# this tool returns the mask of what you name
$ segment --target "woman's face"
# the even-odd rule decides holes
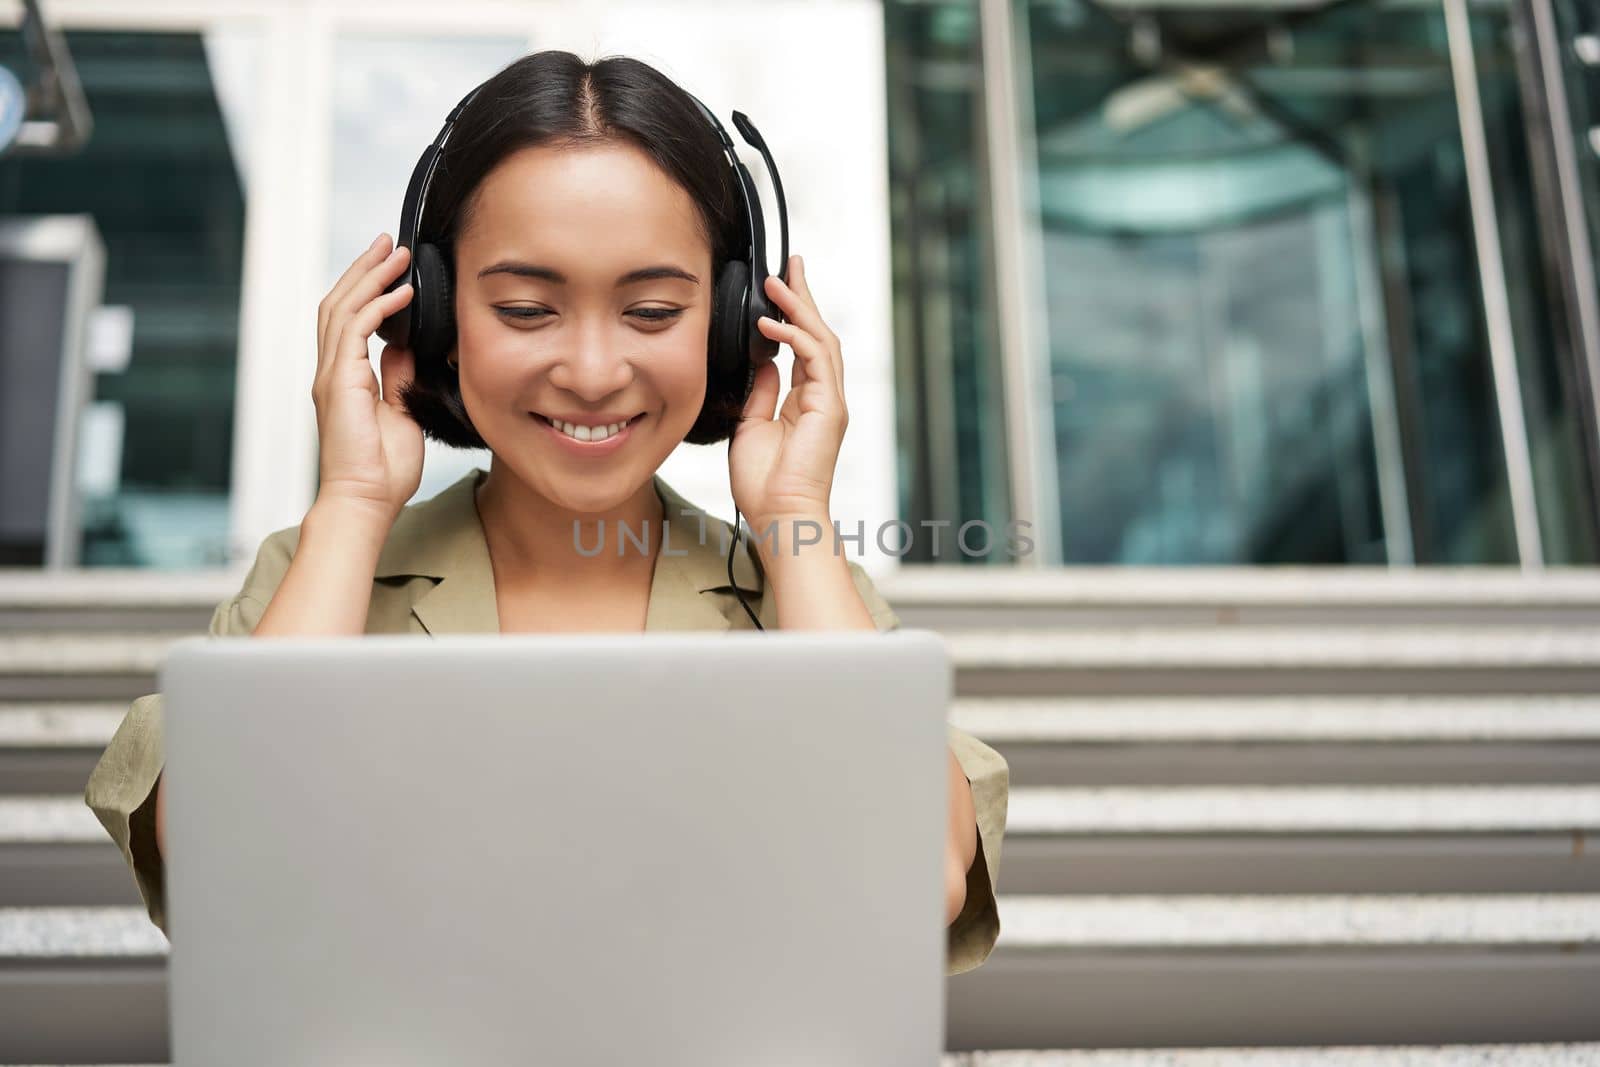
[[[533,147],[509,155],[482,180],[467,228],[458,237],[455,260],[458,377],[467,414],[493,453],[525,485],[558,506],[579,512],[609,511],[636,493],[689,432],[705,398],[712,255],[691,196],[632,144],[608,142],[579,148]],[[550,419],[597,427],[632,419],[615,439],[576,439]]]

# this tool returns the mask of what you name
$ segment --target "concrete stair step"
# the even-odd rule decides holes
[[[1600,691],[1600,628],[1464,626],[1356,626],[1310,630],[1277,627],[1137,628],[1118,631],[1021,630],[970,631],[946,634],[959,696],[1156,695],[1398,693],[1586,693]],[[182,633],[0,635],[0,701],[128,699],[151,690],[167,647]]]
[[[109,838],[81,795],[65,796],[0,796],[0,845],[47,843],[58,844],[111,842]]]
[[[119,851],[79,795],[62,796],[0,796],[0,909],[66,906],[78,908],[138,907],[141,901],[134,881]]]
[[[216,605],[233,597],[242,584],[244,570],[178,572],[104,568],[95,568],[62,573],[0,568],[0,632],[33,633],[65,631],[135,632],[145,630],[204,632]]]
[[[1470,621],[1541,625],[1600,624],[1600,575],[1590,568],[1550,568],[1540,574],[1493,567],[1407,569],[1362,567],[1060,568],[1046,570],[908,565],[883,575],[876,584],[907,626],[953,629],[1026,626],[1099,628],[1130,625],[1324,625],[1331,623],[1418,623]],[[76,573],[50,574],[35,570],[0,569],[0,632],[60,629],[204,629],[214,607],[235,594],[244,576],[241,569],[180,573],[97,568]]]
[[[1585,568],[1553,568],[1537,575],[1510,568],[1302,568],[1298,567],[1106,568],[1015,569],[992,567],[905,566],[876,582],[905,625],[945,630],[1074,627],[1092,630],[1133,625],[1206,626],[1256,625],[1321,627],[1330,624],[1377,623],[1399,624],[1476,622],[1489,624],[1590,625],[1600,622],[1600,574]]]
[[[1600,824],[1600,787],[1543,787],[1277,788],[1014,789],[1010,797],[1001,889],[1020,893],[1591,892],[1600,890],[1600,851],[1585,846]],[[121,857],[79,795],[0,797],[0,905],[134,905],[138,899]]]
[[[1416,786],[1408,787],[1015,788],[1010,795],[1001,889],[1013,893],[1475,893],[1600,891],[1600,855],[1586,844],[1600,824],[1600,786]]]
[[[0,749],[20,749],[29,750],[85,747],[99,749],[109,742],[127,709],[127,703],[119,701],[94,702],[0,702]]]
[[[87,703],[0,702],[0,795],[81,792],[94,766],[128,708],[125,700]]]
[[[1003,892],[1023,894],[1415,894],[1600,893],[1600,854],[1582,833],[1501,833],[1266,834],[1252,833],[1166,834],[1145,833],[1007,837],[1000,880]],[[116,869],[107,862],[102,884],[120,893]],[[121,902],[121,896],[105,896],[93,902]]]
[[[1388,897],[1002,897],[1002,942],[984,968],[950,980],[946,1045],[953,1051],[1161,1045],[1165,1046],[1600,1041],[1600,1023],[1592,1009],[1600,994],[1600,895]],[[0,1030],[23,1041],[69,1040],[87,1013],[133,1002],[164,1013],[164,939],[136,908],[106,909],[0,909]],[[120,1059],[159,1060],[166,1057],[164,1014],[127,1020]]]
[[[1239,784],[1349,784],[1600,783],[1600,698],[1564,694],[1424,695],[1145,697],[966,698],[953,703],[950,721],[994,746],[1007,759],[1014,787],[1064,782],[1088,786]]]
[[[158,671],[172,642],[194,633],[162,631],[149,633],[126,632],[31,634],[0,633],[0,701],[11,703],[128,701],[155,690]]]
[[[956,673],[957,697],[1244,695],[1586,693],[1600,691],[1600,628],[1437,626],[1359,626],[1304,629],[1278,627],[1140,628],[1080,632],[1020,629],[946,633]]]
[[[1600,894],[1207,896],[1203,895],[1028,896],[1001,894],[999,950],[1228,948],[1232,950],[1343,949],[1395,946],[1550,946],[1571,949],[1600,947]],[[0,908],[0,961],[75,958],[158,958],[167,954],[167,941],[139,908]]]
[[[122,959],[165,960],[170,943],[140,907],[36,907],[0,908],[0,968],[20,961]]]
[[[1198,697],[972,698],[954,701],[950,721],[989,742],[1014,745],[1378,743],[1497,742],[1600,742],[1600,696],[1537,693],[1493,695],[1365,695],[1353,698],[1336,695]]]
[[[1042,786],[1057,783],[1102,787],[1135,787],[1149,785],[1197,786],[1308,785],[1331,786],[1595,784],[1600,782],[1600,743],[1573,741],[1485,742],[1266,743],[1030,745],[991,742],[1007,761],[1013,786]]]
[[[1579,696],[1523,694],[1509,697],[1320,697],[967,699],[953,705],[951,721],[995,746],[1008,760],[1014,787],[1066,782],[1087,786],[1246,784],[1345,784],[1600,783],[1600,700]],[[0,794],[69,792],[80,789],[128,707],[126,701],[60,703],[0,701]]]
[[[1549,786],[1307,787],[1143,787],[1092,789],[1054,787],[1014,789],[1008,799],[1007,836],[1060,834],[1369,833],[1592,832],[1600,828],[1600,786],[1556,785]]]
[[[1013,789],[1008,800],[1007,836],[1165,834],[1312,833],[1377,834],[1600,831],[1600,786],[1558,786],[1388,787],[1233,787],[1086,789],[1063,787]],[[27,841],[99,841],[105,833],[79,796],[0,796],[0,843]]]
[[[945,1054],[940,1067],[1579,1067],[1600,1062],[1600,1043],[1531,1043],[1519,1045],[1495,1044],[1439,1046],[1364,1046],[1241,1048],[988,1051]],[[119,1067],[163,1067],[159,1065],[124,1065]]]
[[[1531,1043],[1433,1046],[1391,1045],[1251,1048],[1165,1048],[1010,1051],[987,1051],[946,1054],[941,1067],[1576,1067],[1600,1063],[1600,1043]]]
[[[1231,696],[1226,698],[1142,697],[965,698],[952,703],[950,722],[989,741],[1010,744],[1183,744],[1351,742],[1355,743],[1600,741],[1600,696],[1533,693],[1500,695],[1322,696]],[[0,747],[99,747],[107,743],[126,710],[124,702],[32,702],[0,702]]]
[[[952,1050],[1092,1047],[1379,1044],[1600,1040],[1600,895],[1471,895],[1414,896],[1002,896],[1000,944],[983,968],[951,980],[947,1044]]]
[[[1002,894],[999,900],[1002,931],[997,946],[1012,950],[1200,948],[1227,947],[1234,950],[1273,950],[1311,947],[1350,949],[1385,946],[1600,946],[1600,894],[1411,895],[1210,896],[1202,895],[1027,896]]]

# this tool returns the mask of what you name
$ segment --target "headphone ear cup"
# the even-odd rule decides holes
[[[747,311],[748,333],[748,345],[752,369],[760,363],[772,360],[777,356],[779,344],[762,333],[758,327],[758,320],[763,316],[771,318],[780,323],[788,322],[785,317],[764,293],[765,274],[758,284],[752,284]]]
[[[743,376],[748,361],[749,341],[746,324],[749,293],[748,265],[742,261],[728,261],[718,275],[714,297],[710,344],[710,365],[721,376]]]
[[[441,362],[455,341],[452,271],[448,260],[438,247],[430,243],[419,243],[415,251],[417,281],[412,303],[412,329],[413,353],[419,362]]]

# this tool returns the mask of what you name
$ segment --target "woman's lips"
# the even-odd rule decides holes
[[[557,428],[544,416],[534,413],[529,413],[535,422],[561,446],[575,456],[594,457],[607,455],[621,448],[630,438],[635,428],[648,414],[642,413],[631,418],[621,430],[601,441],[580,441]]]

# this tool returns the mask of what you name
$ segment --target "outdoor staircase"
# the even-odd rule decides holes
[[[1572,1064],[1600,1062],[1600,601],[1600,572],[1291,570],[1028,572],[912,568],[878,582],[905,625],[944,632],[957,672],[952,720],[1006,755],[1013,787],[1000,874],[1002,940],[982,968],[948,981],[947,1067],[1112,1067],[1116,1065]],[[238,575],[97,574],[62,578],[0,571],[0,1063],[165,1063],[165,940],[146,920],[128,871],[81,798],[90,770],[132,697],[153,691],[163,651],[175,636],[203,631],[213,606],[237,589]]]

